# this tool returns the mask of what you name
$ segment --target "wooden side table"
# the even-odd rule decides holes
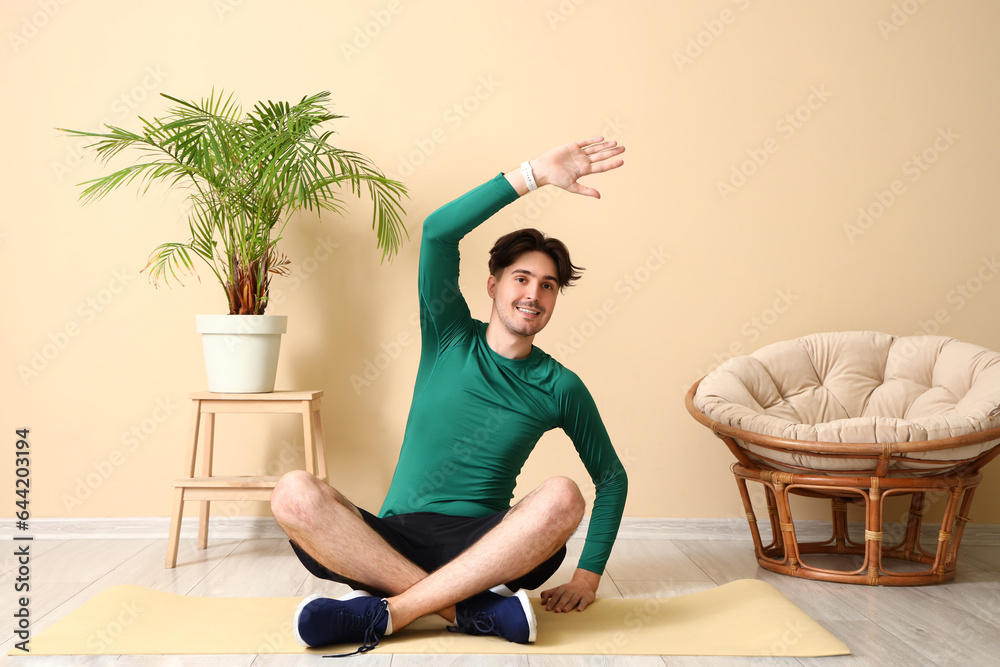
[[[197,548],[204,550],[207,546],[210,502],[214,500],[253,500],[268,501],[279,477],[275,476],[213,476],[212,468],[215,422],[215,415],[221,413],[301,413],[303,418],[305,461],[306,471],[326,481],[326,469],[320,407],[321,391],[281,391],[257,394],[224,394],[204,391],[192,394],[193,412],[190,441],[191,445],[184,470],[186,476],[173,482],[175,491],[165,568],[175,568],[185,501],[201,501],[201,506]],[[195,477],[196,458],[201,448],[202,476]]]

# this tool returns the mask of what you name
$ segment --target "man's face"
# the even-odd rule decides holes
[[[531,250],[519,256],[511,265],[504,269],[499,279],[491,275],[488,279],[488,292],[494,303],[494,309],[505,328],[515,335],[532,336],[539,332],[548,322],[554,309],[559,290],[559,285],[556,277],[557,271],[555,263],[546,253]]]

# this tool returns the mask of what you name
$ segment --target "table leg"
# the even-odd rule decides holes
[[[313,475],[317,475],[315,456],[315,444],[314,431],[313,408],[311,401],[303,401],[301,405],[303,420],[304,449],[305,459],[305,470]]]
[[[176,564],[181,526],[183,515],[184,493],[185,489],[182,487],[175,488],[175,494],[173,509],[171,517],[171,525],[168,540],[166,562],[165,567],[168,569],[174,568]]]
[[[211,477],[214,447],[215,413],[207,413],[203,415],[205,422],[205,426],[203,434],[202,461],[202,477]],[[206,549],[207,545],[210,511],[210,500],[201,502],[197,549]]]

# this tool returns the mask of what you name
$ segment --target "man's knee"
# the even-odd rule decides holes
[[[578,486],[572,479],[565,477],[554,477],[547,480],[543,485],[549,496],[553,514],[567,519],[577,524],[582,520],[586,507],[586,503]]]
[[[278,522],[283,525],[289,522],[306,517],[319,505],[321,492],[319,485],[324,483],[313,475],[303,470],[295,470],[284,474],[277,482],[272,492],[270,500],[272,512]]]

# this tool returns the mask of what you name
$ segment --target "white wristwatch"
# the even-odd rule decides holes
[[[529,191],[534,191],[538,188],[534,178],[532,169],[528,160],[520,164],[520,170]]]

